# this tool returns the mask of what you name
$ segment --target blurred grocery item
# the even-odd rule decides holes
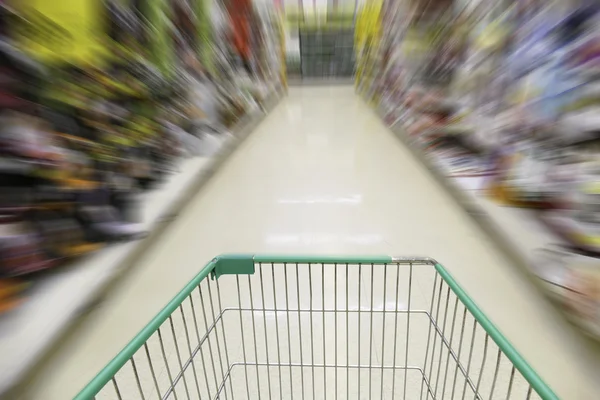
[[[25,282],[13,279],[0,278],[0,315],[7,312],[12,310],[18,306],[23,300],[23,293],[29,285]]]
[[[584,326],[588,332],[594,335],[600,335],[600,260],[596,257],[576,253],[565,247],[558,248],[554,246],[539,250],[533,260],[532,265],[536,273],[544,282],[547,293],[562,307],[566,310],[566,314],[576,323]]]

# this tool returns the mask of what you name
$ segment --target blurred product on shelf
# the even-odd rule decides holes
[[[565,315],[575,323],[584,327],[586,332],[596,337],[600,334],[600,261],[597,257],[581,254],[568,248],[552,246],[538,251],[532,264],[533,269],[537,271],[544,284],[546,291],[556,303],[566,311]]]
[[[27,288],[28,284],[14,279],[6,279],[2,278],[4,279],[0,279],[0,314],[9,311],[17,306],[21,303],[23,299],[22,295],[26,288]]]
[[[598,64],[600,57],[600,8],[590,2],[566,4],[559,1],[496,2],[484,1],[478,3],[458,1],[400,2],[386,0],[365,5],[357,20],[359,30],[357,89],[367,101],[375,106],[389,125],[401,126],[405,140],[426,157],[428,163],[454,187],[483,204],[489,198],[502,205],[530,209],[525,215],[553,239],[547,243],[546,259],[555,257],[565,272],[555,273],[541,263],[529,260],[530,271],[545,282],[566,289],[558,292],[562,302],[578,312],[577,323],[600,338],[600,303],[598,297],[600,242],[600,221],[598,214],[600,135],[600,98]],[[524,225],[519,231],[508,231],[507,235],[539,235]],[[555,243],[560,245],[560,251],[550,251]],[[593,260],[581,267],[579,259]],[[531,259],[535,249],[526,249]],[[515,229],[501,223],[501,229]]]

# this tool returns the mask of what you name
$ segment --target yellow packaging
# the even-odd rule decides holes
[[[26,52],[43,62],[50,63],[57,63],[64,62],[76,64],[87,63],[97,63],[102,59],[105,52],[102,43],[102,2],[97,0],[23,0],[18,2],[17,11],[31,24],[15,26],[18,41]]]

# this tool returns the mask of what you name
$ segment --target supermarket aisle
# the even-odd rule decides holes
[[[434,257],[443,263],[560,396],[566,399],[590,399],[599,389],[591,371],[586,371],[586,354],[583,345],[551,310],[516,270],[506,262],[463,212],[386,129],[350,87],[291,88],[289,96],[239,149],[173,225],[162,241],[154,247],[134,270],[64,346],[33,388],[32,398],[64,399],[73,395],[214,255],[224,252],[242,252],[424,255]]]

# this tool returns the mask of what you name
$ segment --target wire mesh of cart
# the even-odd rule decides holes
[[[79,394],[77,399],[372,399],[553,399],[558,398],[476,305],[442,265],[429,258],[354,257],[311,257],[244,255],[225,255],[214,258]]]

